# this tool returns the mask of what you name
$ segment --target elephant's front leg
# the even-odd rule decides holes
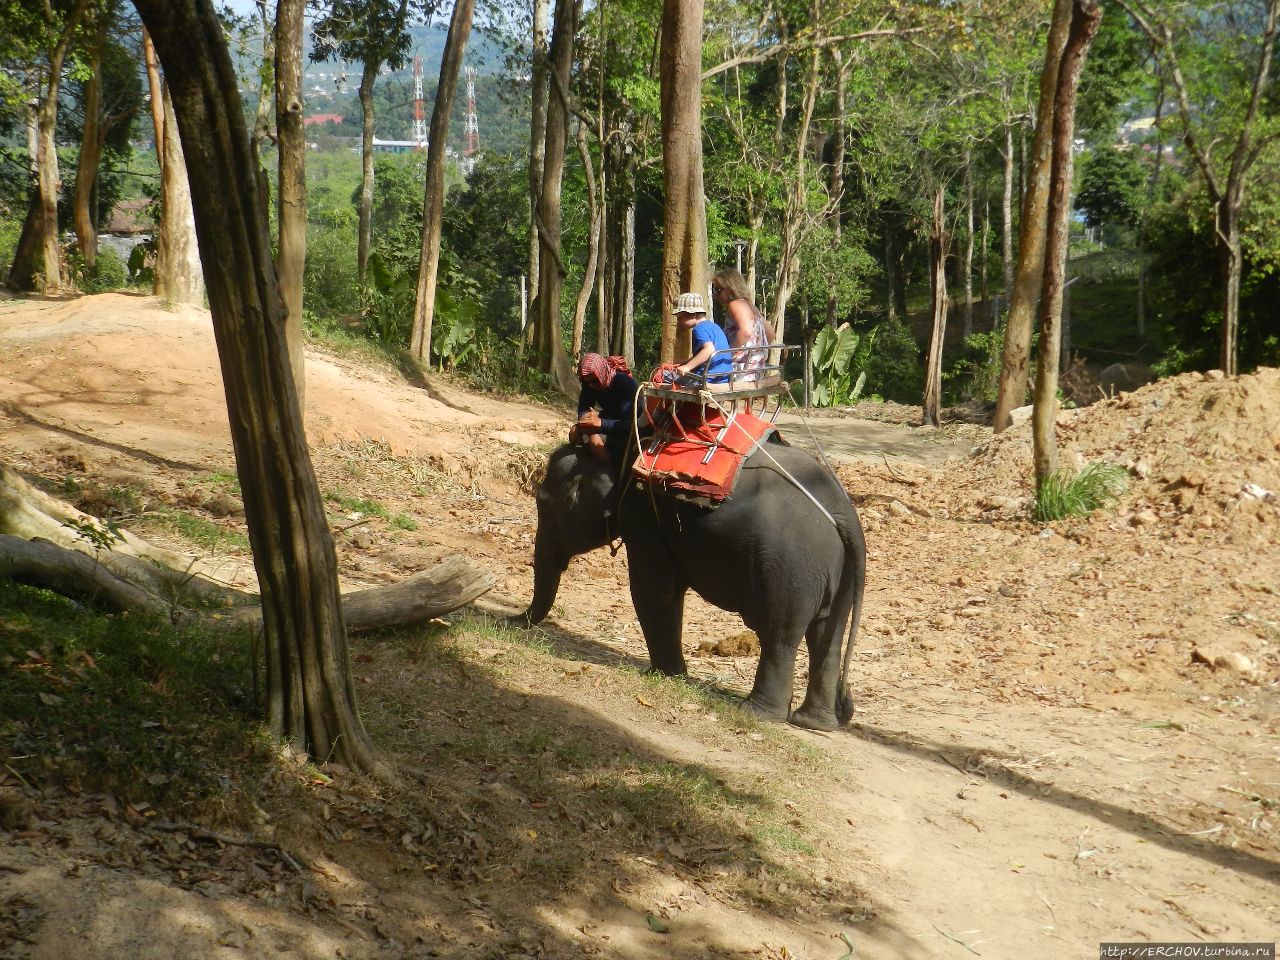
[[[746,699],[745,706],[760,719],[772,722],[785,722],[789,717],[792,699],[795,663],[798,647],[799,637],[793,642],[789,638],[763,631],[759,634],[761,654],[752,690]]]
[[[629,578],[633,604],[645,638],[653,670],[668,675],[684,675],[687,670],[682,648],[683,607],[687,587],[674,576],[670,557],[664,556],[645,557],[643,552],[628,545]]]

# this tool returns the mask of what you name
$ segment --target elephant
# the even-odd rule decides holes
[[[682,644],[684,598],[690,587],[716,607],[735,613],[759,636],[761,652],[754,683],[744,705],[761,719],[825,731],[848,724],[854,709],[846,679],[864,592],[866,553],[863,529],[849,496],[829,470],[803,450],[767,442],[746,458],[731,497],[712,509],[641,487],[631,476],[629,456],[612,468],[578,447],[565,445],[552,452],[536,495],[538,523],[534,552],[534,594],[522,620],[535,625],[549,613],[570,558],[621,539],[626,545],[631,596],[646,642],[652,670],[669,675],[686,673]],[[807,640],[810,668],[804,702],[792,712],[795,662],[801,639]],[[841,640],[848,622],[850,634],[841,659]]]

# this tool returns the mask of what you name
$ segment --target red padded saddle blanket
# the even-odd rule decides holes
[[[644,445],[632,468],[633,476],[654,488],[677,495],[718,503],[731,496],[743,462],[755,450],[757,443],[765,443],[777,430],[772,424],[748,413],[740,413],[726,426],[726,417],[718,411],[708,410],[705,424],[700,418],[694,423],[667,421]]]

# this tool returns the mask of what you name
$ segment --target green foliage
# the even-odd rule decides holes
[[[150,617],[131,615],[105,616],[50,592],[0,579],[0,745],[11,769],[36,788],[64,781],[86,792],[109,792],[134,803],[146,802],[176,808],[231,802],[235,782],[245,775],[245,760],[256,754],[248,638],[239,634],[216,633],[203,628],[177,628]]]
[[[1137,222],[1145,195],[1147,175],[1133,151],[1122,150],[1110,146],[1094,151],[1083,163],[1074,207],[1084,214],[1086,225],[1097,226],[1106,224],[1132,225]]]
[[[965,350],[943,377],[958,399],[993,401],[997,400],[1000,372],[1003,361],[1003,334],[999,329],[988,332],[972,334],[965,339]]]
[[[94,267],[91,271],[85,264],[84,259],[79,250],[72,250],[68,253],[67,258],[77,288],[86,293],[97,293],[121,289],[130,285],[131,277],[124,264],[113,250],[104,247],[99,249]]]
[[[853,403],[861,395],[867,380],[866,369],[876,336],[875,329],[860,335],[853,330],[847,322],[837,327],[825,327],[815,339],[811,357],[812,370],[811,401],[815,406],[835,406]]]
[[[867,384],[873,393],[886,399],[909,403],[918,403],[922,392],[924,373],[920,347],[907,325],[895,316],[878,327],[877,346],[866,364]]]
[[[1040,484],[1036,493],[1033,515],[1037,521],[1047,522],[1064,518],[1084,516],[1115,501],[1127,488],[1127,474],[1121,466],[1108,463],[1091,463],[1082,468],[1078,474],[1060,469],[1051,474]]]

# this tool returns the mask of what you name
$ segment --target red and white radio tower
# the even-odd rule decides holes
[[[414,82],[414,109],[413,140],[418,151],[425,150],[427,142],[422,80],[422,58],[419,56],[414,58],[413,70]]]
[[[476,109],[474,78],[476,74],[475,68],[470,66],[466,68],[467,92],[467,108],[465,118],[465,142],[463,158],[463,168],[466,174],[470,175],[474,166],[479,148],[478,133],[478,121]]]

